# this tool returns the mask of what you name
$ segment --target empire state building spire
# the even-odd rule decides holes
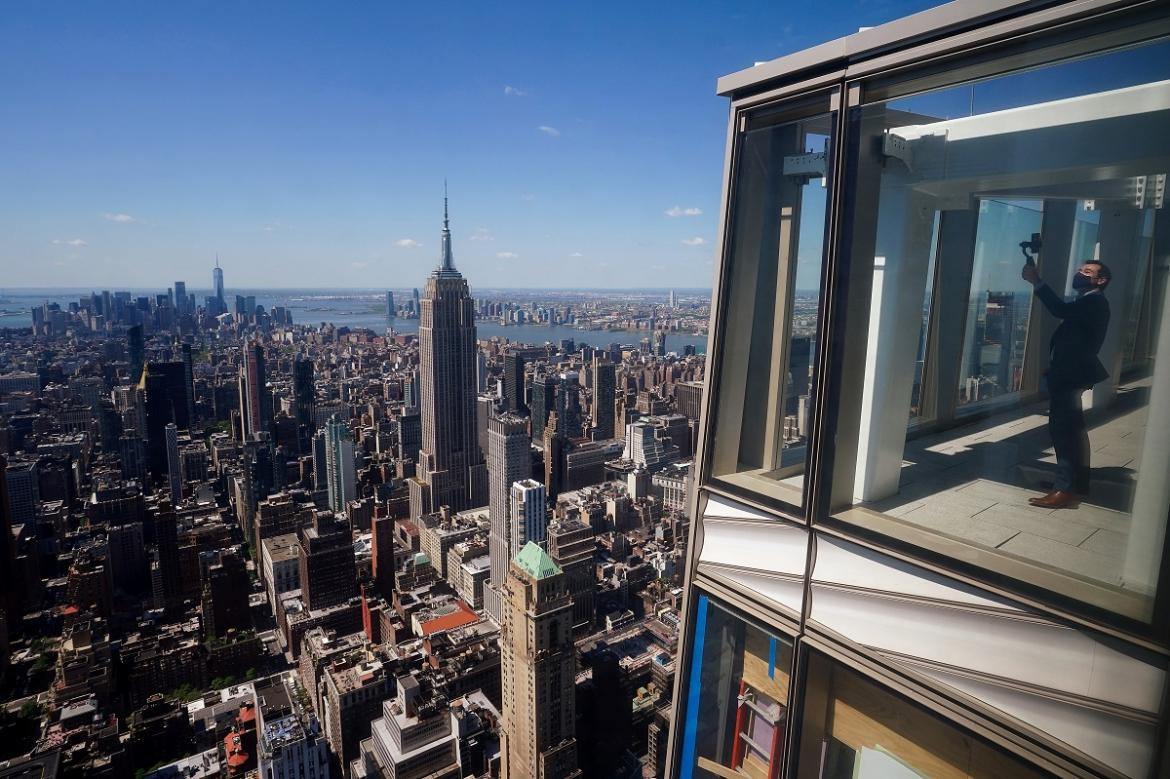
[[[447,189],[446,182],[444,182],[444,210],[443,227],[441,236],[441,271],[455,271],[451,243],[451,235],[449,226],[448,207]]]

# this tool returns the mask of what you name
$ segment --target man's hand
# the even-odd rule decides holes
[[[1042,282],[1037,267],[1032,263],[1026,263],[1023,267],[1021,274],[1022,279],[1028,282],[1034,286],[1037,286]]]

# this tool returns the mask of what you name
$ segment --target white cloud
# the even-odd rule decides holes
[[[505,85],[503,90],[505,95],[520,97],[527,96],[527,92],[511,85]]]
[[[693,207],[683,208],[677,205],[676,205],[664,212],[666,216],[674,218],[685,216],[697,216],[702,214],[701,208]]]
[[[508,251],[503,251],[495,253],[497,258],[506,260],[511,259],[516,259],[520,256],[514,252]]]
[[[560,131],[553,127],[545,125],[537,126],[537,130],[548,135],[554,137],[560,136]]]
[[[683,239],[682,242],[683,244],[689,246],[701,246],[705,244],[705,240],[701,237],[693,237],[695,238]]]
[[[360,261],[355,261],[351,263],[351,267],[359,270],[367,268],[369,264],[368,262]]]
[[[569,256],[573,258],[580,258],[584,256],[581,252],[574,252],[569,255]]]
[[[85,240],[79,238],[75,239],[56,239],[52,240],[52,244],[57,245],[66,245],[74,247],[84,247],[88,245]]]
[[[494,241],[494,237],[488,229],[488,228],[482,226],[475,229],[475,230],[468,238],[468,240],[475,241]]]
[[[415,248],[421,246],[419,242],[411,238],[403,238],[395,241],[395,245],[402,248]]]
[[[124,213],[112,213],[106,212],[103,217],[107,220],[119,223],[132,223],[137,221],[135,218],[128,214]]]

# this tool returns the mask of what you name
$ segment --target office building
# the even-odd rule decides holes
[[[258,342],[247,345],[244,352],[244,364],[241,368],[240,379],[240,409],[246,437],[250,437],[259,432],[271,432],[273,415],[272,394],[267,385],[267,373],[264,347]]]
[[[604,440],[616,437],[614,422],[614,406],[616,386],[615,367],[613,363],[601,359],[595,356],[592,366],[592,388],[591,419],[592,437],[596,440]]]
[[[271,677],[255,685],[255,708],[257,715],[257,761],[259,776],[290,779],[329,779],[330,767],[328,743],[315,713],[302,702],[308,698],[293,674]]]
[[[386,317],[387,321],[393,321],[396,317],[396,311],[393,291],[386,291]]]
[[[293,363],[293,416],[298,426],[303,427],[309,435],[317,431],[311,429],[315,399],[314,368],[313,361],[306,355],[298,354]]]
[[[511,561],[505,587],[505,618],[501,629],[503,716],[501,731],[501,779],[563,779],[580,776],[575,735],[575,699],[576,653],[572,638],[572,603],[565,574],[536,543],[528,542]]]
[[[224,293],[224,287],[223,272],[219,265],[218,256],[213,271],[213,291],[214,297],[218,304],[216,314],[227,312],[227,308]]]
[[[489,590],[484,596],[487,612],[498,625],[502,620],[502,589],[513,547],[512,536],[511,485],[530,476],[532,468],[526,418],[513,414],[505,414],[489,420],[488,443],[489,515],[490,522],[489,549],[492,571]]]
[[[349,504],[356,496],[356,479],[354,445],[348,424],[335,414],[325,426],[325,446],[326,482],[330,508],[335,514],[343,515],[347,512]]]
[[[360,757],[350,765],[351,779],[458,779],[462,776],[459,755],[459,736],[458,725],[447,698],[435,688],[427,677],[407,675],[397,678],[397,696],[382,703],[382,717],[373,721],[370,738],[360,743]]]
[[[208,638],[221,638],[231,630],[243,631],[251,629],[252,625],[249,609],[248,598],[251,590],[249,577],[243,557],[235,550],[222,550],[214,554],[218,559],[208,567],[203,585],[202,600],[203,631]]]
[[[538,443],[543,441],[545,428],[549,415],[556,412],[556,400],[558,380],[555,375],[542,374],[533,376],[531,407],[531,432],[532,440]]]
[[[172,504],[176,506],[182,501],[182,486],[183,482],[181,470],[181,461],[179,453],[177,426],[173,423],[168,423],[165,428],[165,437],[167,461],[169,491]]]
[[[353,549],[353,540],[348,523],[321,512],[315,518],[313,525],[301,531],[299,563],[299,579],[303,601],[310,611],[314,611],[343,603],[358,594],[356,565]]]
[[[527,413],[527,406],[525,396],[525,362],[523,356],[514,351],[505,354],[504,361],[503,392],[503,410],[507,412]]]
[[[1170,769],[1167,701],[1170,630],[1167,519],[1170,514],[1170,318],[1164,272],[1170,225],[1162,174],[1170,164],[1170,8],[1139,3],[1007,2],[979,7],[954,2],[726,76],[717,89],[731,101],[721,239],[695,480],[667,776],[1165,776]],[[1111,313],[1077,359],[1096,356],[1105,370],[1085,372],[1090,461],[1084,490],[1058,511],[1029,506],[1060,478],[1052,461],[1045,379],[1072,370],[1051,344],[1082,264],[1097,257],[1106,262],[1110,280],[1087,295],[1104,295]],[[1037,233],[1043,250],[1028,271],[1019,246]]]
[[[410,481],[412,517],[435,512],[443,505],[457,511],[480,506],[487,493],[486,469],[476,436],[476,332],[473,301],[467,281],[454,267],[446,200],[445,196],[440,265],[428,278],[421,306],[419,337],[422,441],[416,477]]]
[[[548,513],[545,488],[543,484],[532,479],[522,479],[511,484],[510,508],[511,512],[509,553],[514,556],[526,544],[530,541],[543,545],[547,537]]]
[[[145,346],[143,328],[142,324],[136,324],[127,329],[127,342],[130,367],[130,382],[136,386],[140,380],[145,361]]]
[[[162,483],[168,476],[166,425],[174,423],[177,429],[189,430],[188,404],[185,365],[181,362],[160,362],[147,364],[144,368],[139,389],[144,396],[147,455],[149,470],[155,483]]]
[[[564,518],[553,522],[548,527],[548,554],[565,575],[572,602],[572,622],[575,632],[589,629],[594,619],[594,604],[597,581],[595,566],[595,534],[593,528],[579,519]]]

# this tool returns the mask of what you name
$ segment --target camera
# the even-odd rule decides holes
[[[1030,240],[1022,241],[1019,245],[1024,255],[1026,264],[1034,264],[1035,260],[1035,255],[1039,253],[1042,245],[1041,237],[1039,233],[1032,233]]]

